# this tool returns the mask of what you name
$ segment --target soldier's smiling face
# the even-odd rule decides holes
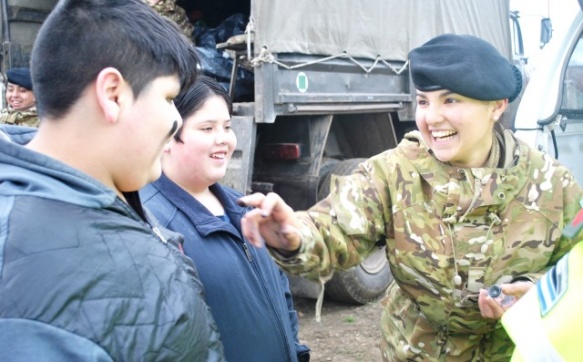
[[[34,94],[32,90],[29,90],[19,85],[8,82],[6,92],[6,99],[11,108],[15,110],[23,111],[28,109],[34,106],[36,102]]]
[[[436,158],[451,165],[461,167],[482,167],[489,155],[493,139],[493,128],[495,123],[499,118],[507,105],[507,100],[495,101],[483,101],[465,97],[447,90],[440,90],[425,92],[417,90],[416,124],[429,148],[433,151]]]

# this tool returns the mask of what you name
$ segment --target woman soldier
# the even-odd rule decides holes
[[[495,284],[518,299],[537,279],[573,246],[573,242],[561,235],[561,230],[577,213],[583,193],[569,171],[550,156],[534,150],[500,127],[498,121],[510,102],[518,96],[522,87],[521,73],[489,43],[473,36],[444,34],[409,52],[410,70],[417,93],[416,123],[419,130],[407,134],[399,146],[366,160],[351,176],[332,178],[330,195],[306,212],[295,212],[276,194],[253,194],[240,199],[241,203],[256,207],[242,221],[245,234],[256,246],[266,242],[278,263],[290,272],[323,280],[336,269],[344,269],[359,264],[380,242],[387,245],[387,256],[395,282],[388,289],[383,303],[381,348],[385,361],[490,361],[509,360],[514,346],[499,322],[505,308],[487,294],[487,289]]]

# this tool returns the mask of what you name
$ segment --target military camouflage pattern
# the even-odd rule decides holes
[[[6,124],[26,126],[34,127],[38,127],[39,123],[38,113],[35,106],[27,110],[23,111],[12,110],[5,108],[0,113],[0,124]]]
[[[307,227],[301,229],[302,243],[298,256],[286,260],[273,253],[278,263],[288,271],[316,280],[323,280],[336,268],[345,269],[360,263],[379,240],[386,242],[388,259],[395,281],[389,288],[383,303],[381,348],[385,361],[508,361],[513,352],[513,344],[498,321],[482,318],[476,301],[479,289],[520,277],[536,280],[573,246],[573,242],[561,236],[561,229],[578,213],[583,192],[569,171],[549,156],[533,150],[506,131],[504,137],[507,155],[504,168],[483,168],[461,169],[442,163],[433,157],[422,141],[419,132],[409,133],[396,149],[387,151],[364,162],[353,175],[333,178],[330,195],[306,212],[297,212]]]
[[[188,18],[184,9],[177,5],[176,4],[176,0],[159,0],[156,4],[152,5],[149,0],[143,0],[147,3],[159,14],[168,18],[177,24],[184,34],[188,39],[192,40],[192,34],[194,29],[193,25]]]

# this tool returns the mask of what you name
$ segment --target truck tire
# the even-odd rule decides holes
[[[333,170],[340,162],[338,159],[333,158],[323,157],[322,160],[319,172],[318,193],[317,198],[318,196],[318,202],[324,198],[328,195],[330,188],[331,175]]]
[[[382,246],[373,252],[360,264],[345,271],[337,271],[332,278],[326,283],[325,292],[328,297],[337,301],[354,304],[365,304],[369,302],[374,301],[382,297],[393,279],[388,263],[386,255],[386,246]],[[346,160],[336,163],[332,169],[323,177],[318,192],[318,199],[323,199],[329,194],[331,177],[332,174],[341,175],[349,175],[364,159],[359,158]]]

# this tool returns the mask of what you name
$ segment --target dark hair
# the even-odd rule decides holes
[[[228,107],[229,115],[232,115],[232,104],[228,93],[223,86],[214,79],[208,76],[200,75],[192,86],[182,91],[174,100],[176,108],[184,121],[199,110],[210,97],[217,96],[223,98]],[[174,136],[175,140],[179,142],[183,142],[180,137],[182,129],[181,127]]]
[[[135,99],[150,82],[159,77],[177,75],[183,88],[189,87],[196,79],[198,59],[193,45],[180,31],[177,25],[167,19],[162,17],[141,0],[60,0],[40,29],[34,47],[31,58],[32,77],[35,90],[39,115],[55,118],[64,116],[85,90],[96,78],[100,71],[108,67],[116,68],[131,86]]]

